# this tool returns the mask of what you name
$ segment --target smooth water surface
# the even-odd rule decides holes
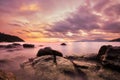
[[[18,77],[23,75],[19,73],[23,72],[22,71],[20,67],[20,63],[21,64],[26,61],[28,61],[29,58],[33,58],[37,56],[36,55],[39,49],[46,47],[51,47],[51,48],[56,50],[62,52],[64,56],[69,55],[76,55],[83,56],[83,55],[85,56],[93,54],[97,54],[101,46],[104,45],[120,46],[120,42],[69,42],[71,43],[65,43],[68,45],[64,46],[59,45],[62,43],[31,43],[29,44],[34,44],[35,46],[35,48],[23,48],[22,46],[15,48],[0,48],[0,69],[7,70],[7,71],[11,71],[16,74],[17,77],[20,78]],[[7,45],[12,43],[0,43],[0,45]],[[19,43],[22,44],[24,43]]]

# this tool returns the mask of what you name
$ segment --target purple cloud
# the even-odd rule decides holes
[[[50,28],[52,29],[47,29],[48,31],[57,32],[65,33],[69,31],[73,33],[78,33],[79,30],[90,31],[94,29],[98,29],[99,27],[97,24],[98,20],[99,22],[99,17],[91,12],[91,8],[90,10],[87,6],[83,6],[79,8],[78,11],[77,11],[73,13],[71,13],[71,15],[67,18],[65,20],[54,23],[54,25]]]
[[[68,32],[72,32],[74,34],[78,34],[73,36],[76,37],[80,37],[80,36],[82,37],[80,32],[79,31],[81,30],[86,32],[90,35],[87,36],[94,36],[94,38],[100,38],[105,37],[103,38],[108,37],[101,34],[93,34],[89,32],[92,32],[94,30],[100,30],[105,32],[114,33],[118,33],[119,35],[120,31],[120,22],[117,18],[116,20],[111,19],[112,15],[116,15],[118,18],[120,15],[120,4],[115,1],[107,0],[100,0],[102,1],[97,1],[91,9],[89,6],[80,6],[77,11],[70,14],[70,16],[65,19],[61,21],[55,22],[52,26],[51,28],[47,29],[45,29],[53,35],[49,35],[49,36],[56,37],[57,34],[59,37],[69,37],[66,35],[64,35]],[[100,19],[104,17],[107,17],[108,19],[108,21],[104,21]],[[101,14],[101,16],[94,13],[95,12],[99,14]],[[113,2],[115,3],[111,5],[110,3],[111,3]],[[98,25],[101,24],[103,25]],[[59,35],[58,34],[59,32]]]
[[[33,32],[34,33],[40,33],[44,35],[45,37],[60,38],[66,38],[77,39],[78,37],[85,38],[83,37],[89,38],[87,37],[95,38],[110,37],[103,34],[102,33],[111,33],[120,34],[120,10],[120,4],[119,0],[89,0],[85,5],[83,0],[57,0],[59,1],[53,0],[12,0],[0,0],[0,14],[2,17],[1,19],[0,17],[1,24],[3,24],[2,22],[6,23],[8,27],[13,26],[21,27],[21,31],[19,30],[18,34],[25,33],[29,33]],[[63,18],[61,17],[62,20],[58,19],[60,16],[64,16],[60,14],[62,13],[63,15],[66,10],[67,12],[67,10],[72,12],[67,15],[66,13],[66,18]],[[50,25],[40,27],[40,25],[35,25],[38,24],[42,24],[42,20],[44,24],[48,24]],[[66,35],[68,32],[72,34],[74,36],[70,36]],[[92,33],[93,30],[100,31],[97,33]],[[80,6],[75,10],[75,6],[79,4]],[[27,30],[26,26],[31,27]],[[49,20],[51,19],[56,19],[54,20]],[[5,29],[3,25],[4,31]],[[82,5],[80,5],[81,2]],[[48,21],[49,23],[46,22]],[[68,7],[69,5],[69,9]],[[24,28],[25,26],[25,30]],[[100,33],[101,30],[101,34]]]
[[[110,6],[104,10],[105,14],[109,16],[113,16],[114,15],[118,17],[120,17],[120,3],[116,4]]]
[[[120,22],[111,22],[113,23],[109,23],[104,26],[103,29],[105,31],[113,33],[119,33],[120,35]]]

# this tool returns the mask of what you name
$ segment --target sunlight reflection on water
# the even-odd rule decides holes
[[[70,42],[72,43],[67,43],[67,45],[65,46],[61,46],[60,43],[32,43],[35,44],[35,48],[33,48],[27,49],[23,48],[16,50],[15,49],[11,50],[11,51],[10,53],[9,49],[0,49],[0,58],[5,57],[3,58],[8,57],[6,58],[11,57],[13,57],[13,55],[16,56],[24,56],[28,58],[29,57],[35,57],[37,53],[40,48],[48,47],[52,47],[51,48],[59,51],[63,53],[65,55],[63,56],[68,55],[81,55],[94,54],[92,53],[97,54],[99,50],[99,48],[103,45],[107,45],[120,46],[120,42]],[[0,45],[6,45],[11,43],[0,43]],[[39,46],[42,45],[44,46]],[[21,44],[23,44],[22,42]]]
[[[23,46],[16,48],[0,48],[0,60],[5,60],[6,62],[1,65],[0,63],[0,68],[3,69],[14,72],[15,74],[20,68],[20,64],[28,60],[28,58],[35,57],[37,53],[40,48],[48,47],[52,47],[51,48],[59,51],[62,52],[64,56],[69,55],[83,55],[94,54],[92,53],[97,54],[97,51],[98,53],[100,47],[103,45],[107,45],[120,46],[120,43],[118,42],[72,42],[70,43],[65,43],[68,45],[64,46],[61,46],[60,43],[33,43],[31,44],[35,44],[35,48],[32,48],[28,49],[21,47]],[[0,43],[0,45],[6,45],[11,43]],[[19,43],[22,44],[24,43]],[[39,46],[42,45],[44,46]]]

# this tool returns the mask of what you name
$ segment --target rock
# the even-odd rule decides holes
[[[14,44],[9,44],[4,47],[7,48],[16,48],[20,46],[21,46],[21,45],[17,43],[12,43]]]
[[[15,48],[15,46],[11,44],[8,45],[7,44],[5,48]]]
[[[87,80],[85,79],[84,79],[82,75],[78,75],[80,74],[78,72],[80,71],[74,67],[73,63],[69,60],[62,57],[56,56],[57,60],[57,64],[56,66],[53,62],[53,57],[50,55],[45,55],[47,56],[43,56],[35,58],[32,62],[30,61],[31,62],[27,62],[23,63],[22,67],[22,69],[23,67],[26,72],[27,73],[31,73],[31,74],[36,76],[37,78],[37,80],[75,80],[75,77],[79,77],[81,78],[76,80]],[[82,72],[80,72],[82,74],[84,73]]]
[[[97,59],[99,59],[103,66],[108,67],[112,69],[114,69],[118,71],[120,71],[120,47],[114,47],[109,45],[107,46],[103,46],[101,47],[97,56]]]
[[[21,46],[21,44],[17,43],[11,43],[13,44],[4,45],[0,45],[0,48],[15,48]]]
[[[23,47],[26,48],[33,48],[36,47],[32,44],[23,44]]]
[[[20,46],[22,45],[18,43],[14,43],[11,45]]]
[[[63,57],[63,54],[62,53],[52,49],[49,47],[45,47],[44,49],[40,49],[37,54],[37,57],[48,55],[52,55],[59,56]]]
[[[60,44],[63,46],[64,46],[68,45],[65,43]]]
[[[16,78],[14,74],[10,72],[6,72],[2,70],[0,70],[0,80],[16,80]]]
[[[106,52],[109,47],[113,47],[110,45],[105,46],[107,45],[103,45],[99,50],[97,57],[98,60],[101,60],[102,56],[105,55]]]

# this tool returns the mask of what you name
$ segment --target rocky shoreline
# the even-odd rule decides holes
[[[47,47],[39,50],[35,58],[29,58],[28,61],[24,62],[21,64],[20,65],[21,69],[20,70],[21,73],[17,74],[17,77],[16,74],[14,76],[16,76],[16,78],[13,79],[13,75],[8,79],[11,80],[119,80],[120,76],[119,77],[120,73],[119,71],[120,69],[120,51],[120,47],[113,46],[107,45],[103,45],[98,52],[98,55],[93,55],[89,57],[81,56],[62,56],[62,53],[58,52],[59,51],[54,50],[51,48]],[[5,80],[7,79],[2,79],[3,77],[2,73],[0,73],[0,79]],[[21,76],[18,75],[22,74],[21,75]],[[25,76],[22,76],[23,75]]]

